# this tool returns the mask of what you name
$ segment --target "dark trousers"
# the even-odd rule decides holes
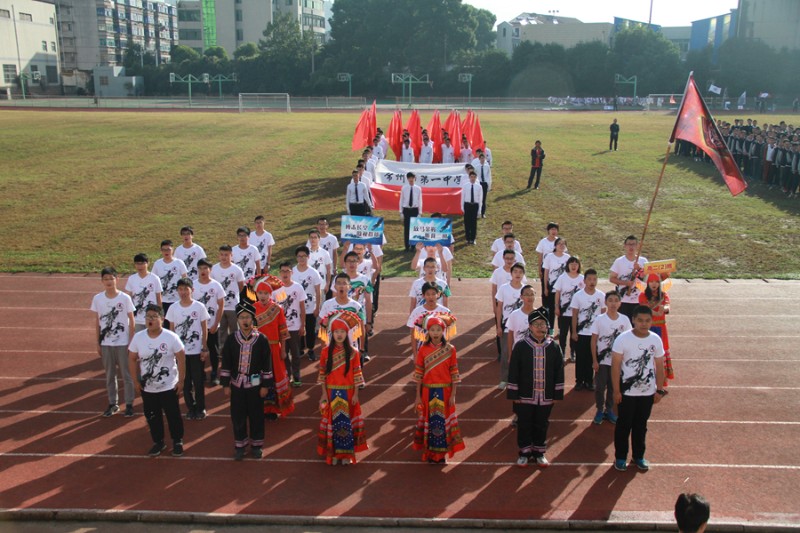
[[[183,440],[184,432],[183,422],[180,411],[177,392],[173,389],[157,393],[152,393],[142,390],[143,411],[148,424],[149,430],[154,443],[164,443],[164,430],[163,419],[166,415],[170,435],[174,443]]]
[[[628,396],[623,394],[622,401],[618,406],[618,419],[615,428],[614,442],[615,446],[615,458],[624,460],[628,458],[629,438],[631,443],[633,459],[644,459],[646,448],[645,440],[647,429],[647,424],[653,405],[654,396]]]
[[[632,322],[632,314],[634,310],[639,304],[633,303],[627,302],[629,303],[621,303],[619,310],[620,313],[628,317]]]
[[[167,312],[169,308],[173,303],[174,302],[163,302],[162,300],[162,307],[164,315],[165,317],[167,313]],[[164,319],[162,323],[162,327],[165,329],[170,329],[170,322],[165,319]]]
[[[264,401],[260,396],[259,387],[253,387],[248,389],[231,386],[230,411],[236,448],[245,448],[249,443],[254,447],[262,447],[264,442]],[[249,424],[249,439],[248,436],[248,422]]]
[[[480,205],[476,202],[465,202],[464,207],[464,217],[465,237],[468,242],[475,242],[477,235],[477,221]]]
[[[543,291],[542,302],[543,306],[547,308],[550,317],[555,317],[555,293],[554,289],[550,286],[549,291],[547,296],[545,296]],[[551,324],[551,328],[553,330],[554,322],[551,318],[550,322]]]
[[[364,202],[356,204],[354,203],[349,203],[350,213],[351,216],[366,216],[368,211],[368,205]]]
[[[184,399],[187,407],[190,411],[201,411],[205,409],[204,363],[201,359],[199,354],[187,354],[185,357]]]
[[[213,333],[208,332],[207,339],[207,345],[209,350],[211,374],[212,379],[216,377],[218,372],[219,360],[218,331]]]
[[[380,290],[380,284],[381,278],[380,273],[376,275],[376,279],[373,285],[373,292],[371,296],[373,313],[373,320],[374,322],[374,317],[378,310]]]
[[[316,340],[316,333],[317,317],[312,313],[306,314],[305,329],[305,335],[303,339],[301,339],[301,350],[307,350],[313,354]]]
[[[419,217],[419,209],[415,208],[403,207],[403,217],[404,239],[404,246],[406,249],[410,248],[409,240],[410,226],[410,221],[412,217]]]
[[[594,373],[592,365],[591,344],[591,335],[578,335],[578,340],[575,346],[576,350],[576,361],[575,374],[577,383],[583,383],[587,385],[594,385]]]
[[[535,188],[539,187],[540,180],[542,169],[541,165],[540,167],[532,167],[529,177],[527,188],[530,189],[535,177]]]
[[[562,315],[558,317],[559,337],[559,344],[565,357],[567,353],[566,351],[567,341],[569,341],[570,353],[574,359],[576,355],[576,343],[571,340],[571,330],[572,316],[564,316]]]
[[[480,184],[482,188],[483,192],[482,202],[481,207],[481,216],[485,215],[486,211],[486,204],[488,196],[488,194],[489,184],[485,182],[481,182]]]
[[[299,330],[295,331],[289,331],[290,336],[286,341],[286,352],[289,356],[290,361],[290,365],[291,373],[292,378],[296,381],[300,381],[300,352],[301,338],[299,334]]]
[[[612,133],[610,135],[609,146],[609,150],[612,150],[612,144],[613,146],[613,150],[617,150],[618,134]]]
[[[519,455],[529,457],[539,457],[545,454],[547,432],[549,425],[549,419],[552,409],[552,405],[545,406],[525,404],[514,404],[514,411],[518,418],[517,425],[517,439],[519,451]]]

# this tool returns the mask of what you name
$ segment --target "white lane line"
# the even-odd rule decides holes
[[[721,425],[745,425],[800,426],[800,421],[725,420],[687,420],[651,419],[647,423],[662,424],[698,424]],[[0,414],[5,414],[70,415],[102,418],[100,412],[95,411],[59,410],[22,410],[0,409]],[[459,416],[459,422],[493,423],[508,424],[512,421],[512,417],[500,418],[473,418]],[[382,422],[399,422],[416,423],[417,417],[377,417],[369,416],[367,420]],[[564,419],[554,418],[549,421],[555,423],[584,423],[588,425],[592,423],[592,418]],[[303,416],[294,414],[284,420],[288,422],[295,420],[304,420],[318,421],[320,416]],[[209,413],[207,417],[227,420],[231,418],[228,412],[219,414]]]
[[[784,470],[793,471],[800,471],[800,465],[778,465],[699,463],[650,463],[653,468],[747,469]],[[120,454],[59,453],[27,453],[5,452],[0,453],[0,457],[37,458],[101,459],[131,459],[154,460],[146,455]],[[515,463],[494,461],[451,461],[448,466],[488,466],[516,468]],[[427,468],[431,468],[428,464],[421,461],[407,461],[373,460],[365,459],[358,462],[363,465],[393,466],[398,465],[421,465]],[[578,462],[560,462],[556,460],[551,462],[551,466],[560,467],[612,467],[614,462],[600,462],[596,463]],[[227,457],[195,456],[185,455],[179,458],[163,457],[168,460],[219,462],[229,463],[232,459]],[[267,455],[265,460],[270,464],[280,463],[291,464],[303,463],[322,464],[322,459],[304,459],[274,458]]]

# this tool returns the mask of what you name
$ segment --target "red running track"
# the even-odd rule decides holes
[[[361,393],[370,447],[355,466],[328,467],[315,455],[318,393],[313,364],[304,360],[303,387],[296,391],[297,410],[287,419],[268,423],[264,460],[232,461],[232,435],[225,398],[219,388],[206,389],[210,418],[186,423],[186,456],[145,457],[150,441],[138,399],[134,419],[99,417],[106,404],[101,365],[94,348],[94,317],[88,309],[93,294],[102,290],[98,276],[0,274],[0,509],[95,509],[311,517],[359,517],[573,521],[652,524],[668,523],[678,492],[701,492],[710,500],[715,524],[799,525],[800,465],[795,444],[800,438],[799,339],[800,283],[773,281],[677,281],[671,292],[673,311],[669,319],[676,380],[650,420],[647,457],[653,465],[649,473],[613,470],[613,425],[593,426],[593,393],[572,390],[573,366],[567,366],[567,397],[554,408],[548,440],[551,468],[516,468],[515,432],[510,426],[510,404],[499,390],[487,280],[455,282],[450,305],[459,320],[458,350],[463,383],[458,392],[459,418],[468,449],[445,467],[423,464],[410,446],[414,417],[406,316],[410,279],[386,279],[382,284],[380,307],[370,351],[375,357],[364,369],[370,385]]]

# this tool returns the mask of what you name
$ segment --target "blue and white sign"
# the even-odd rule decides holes
[[[447,247],[451,244],[452,230],[452,223],[450,219],[444,218],[434,218],[412,217],[410,221],[410,225],[409,240],[410,244],[415,245],[420,242],[426,245],[433,245],[440,244]]]
[[[383,244],[384,221],[383,217],[355,216],[343,215],[341,222],[341,240],[345,242],[379,245]]]

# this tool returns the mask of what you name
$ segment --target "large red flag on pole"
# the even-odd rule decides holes
[[[485,150],[485,142],[483,137],[482,130],[480,123],[479,118],[477,114],[475,114],[473,119],[470,141],[474,153],[478,149]]]
[[[374,129],[371,135],[369,131],[370,125],[370,109],[364,109],[356,126],[352,141],[351,148],[354,151],[361,151],[367,146],[372,144],[372,139],[374,135]]]
[[[405,128],[408,130],[411,143],[414,153],[415,161],[418,161],[421,150],[422,140],[421,127],[421,123],[418,111],[414,108]]]
[[[732,195],[736,196],[746,189],[747,185],[736,163],[722,137],[710,113],[699,92],[691,74],[690,73],[676,122],[670,140],[670,144],[676,139],[684,140],[693,144],[709,156],[722,176]]]
[[[377,133],[377,116],[376,101],[374,100],[370,110],[370,114],[369,133],[368,144],[371,145],[374,137]]]
[[[461,123],[461,130],[464,135],[466,135],[469,144],[472,146],[472,137],[471,139],[472,124],[474,117],[473,111],[469,109],[464,119]]]
[[[453,147],[455,160],[458,161],[460,156],[461,142],[461,130],[460,117],[458,111],[453,109],[444,124],[444,129],[448,133]]]
[[[388,143],[395,155],[397,161],[401,160],[402,138],[403,129],[402,120],[402,112],[399,110],[395,110],[388,129],[387,136]],[[386,154],[386,155],[388,159],[388,154]]]
[[[440,115],[438,109],[435,110],[427,128],[429,136],[434,148],[434,152],[433,163],[441,163],[441,145],[443,141],[442,134],[442,128],[440,120]]]

